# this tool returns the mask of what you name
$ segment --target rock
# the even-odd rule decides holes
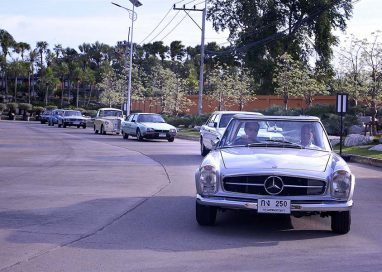
[[[331,145],[334,146],[340,143],[340,138],[332,138],[334,139],[330,139]]]
[[[356,125],[352,125],[349,129],[349,134],[362,134],[364,132],[364,128],[362,126]]]
[[[377,144],[379,145],[376,145],[373,147],[368,150],[378,151],[382,151],[382,144]]]
[[[372,142],[372,137],[368,136],[365,136],[357,134],[351,134],[346,137],[344,142],[344,146],[348,147],[349,146],[355,146],[364,145],[368,144]]]

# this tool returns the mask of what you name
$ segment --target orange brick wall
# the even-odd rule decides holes
[[[264,96],[258,95],[254,101],[249,102],[244,105],[244,110],[248,111],[252,111],[264,109],[268,108],[274,105],[284,106],[282,97],[276,96]],[[160,103],[159,98],[148,97],[142,100],[132,100],[132,111],[136,111],[156,113],[160,113],[161,111]],[[214,111],[218,109],[218,104],[217,100],[210,96],[203,96],[203,104],[202,109],[203,113],[209,113]],[[313,104],[331,104],[335,105],[336,101],[336,96],[318,96],[314,98]],[[294,97],[289,99],[288,104],[288,108],[307,108],[303,98]],[[197,114],[198,97],[197,95],[193,95],[188,97],[193,103],[188,114]],[[239,105],[234,103],[227,103],[225,110],[239,110]]]

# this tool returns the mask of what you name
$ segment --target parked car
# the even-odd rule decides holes
[[[83,127],[81,128],[85,129],[86,127],[86,122],[88,118],[85,118],[80,111],[74,110],[65,110],[62,115],[58,116],[57,120],[58,127],[62,127],[65,128],[68,126],[77,126],[77,128]]]
[[[261,115],[261,113],[252,112],[234,111],[214,111],[204,125],[201,126],[200,131],[200,151],[202,156],[207,155],[212,148],[212,141],[219,140],[223,136],[224,131],[232,117],[236,114],[244,114],[242,113],[248,114]]]
[[[93,126],[95,134],[100,133],[100,134],[113,133],[120,134],[121,130],[121,123],[123,119],[123,114],[122,110],[113,108],[102,108],[97,111],[97,114],[94,120],[94,126]]]
[[[52,111],[51,110],[47,110],[43,112],[40,116],[40,123],[43,124],[47,123],[49,120],[50,116],[52,113]]]
[[[49,126],[53,126],[58,123],[58,118],[63,114],[64,110],[62,109],[57,109],[53,110],[50,116],[49,115],[48,124]]]
[[[129,116],[126,121],[122,122],[122,134],[124,139],[126,139],[130,136],[135,136],[141,142],[144,138],[151,139],[166,139],[170,142],[174,141],[177,131],[175,127],[166,123],[162,116],[158,114],[148,113],[136,113]]]
[[[290,214],[297,217],[309,215],[331,216],[331,228],[334,233],[345,234],[350,230],[352,201],[355,184],[355,178],[345,161],[333,151],[328,139],[327,134],[319,118],[302,116],[297,117],[277,116],[235,115],[226,129],[223,136],[212,151],[205,157],[195,174],[196,188],[196,220],[201,225],[215,225],[217,210],[232,209],[254,210],[258,213],[271,214]],[[279,128],[279,133],[284,136],[284,140],[268,139],[261,139],[241,134],[243,127],[248,135],[251,131],[249,124],[255,129],[265,123],[270,123]],[[243,141],[252,138],[251,142]]]

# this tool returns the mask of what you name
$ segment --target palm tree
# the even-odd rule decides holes
[[[40,65],[42,71],[43,65],[43,55],[46,51],[48,47],[48,43],[44,41],[40,41],[36,43],[36,48],[40,55]]]
[[[19,54],[21,54],[21,58],[24,62],[24,55],[25,51],[32,49],[31,48],[31,47],[28,43],[22,42],[17,42],[19,43],[15,43],[14,47],[14,51]]]
[[[34,64],[38,55],[37,51],[35,50],[31,50],[29,54],[29,63],[30,67],[29,72],[30,70],[29,77],[29,84],[28,88],[29,92],[29,102],[30,104],[31,93],[30,89],[32,85],[32,92],[33,98],[35,95],[35,90],[34,88],[35,84],[34,68]],[[32,83],[31,85],[31,77],[33,78]]]
[[[0,64],[1,70],[5,71],[4,72],[5,82],[5,94],[8,94],[7,73],[6,74],[7,69],[7,56],[9,52],[9,48],[11,48],[15,43],[15,41],[11,34],[9,34],[6,30],[2,29],[0,29],[0,45],[2,50],[2,54],[0,60]]]
[[[18,80],[19,76],[24,77],[26,77],[28,73],[29,67],[28,68],[29,64],[27,62],[21,61],[15,61],[10,64],[9,69],[10,73],[13,75],[14,79],[14,102],[17,102],[17,92]]]
[[[184,44],[183,46],[181,41],[172,41],[170,45],[170,55],[172,60],[174,61],[175,59],[180,60],[184,57],[185,53]]]

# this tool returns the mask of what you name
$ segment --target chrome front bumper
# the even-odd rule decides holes
[[[291,212],[319,212],[342,211],[347,211],[351,209],[353,205],[353,201],[351,200],[347,202],[334,202],[312,203],[293,203],[293,199],[291,202]],[[211,197],[207,198],[197,194],[196,199],[198,203],[209,206],[213,206],[230,209],[236,209],[257,210],[257,200],[249,201],[241,201],[224,198]]]

